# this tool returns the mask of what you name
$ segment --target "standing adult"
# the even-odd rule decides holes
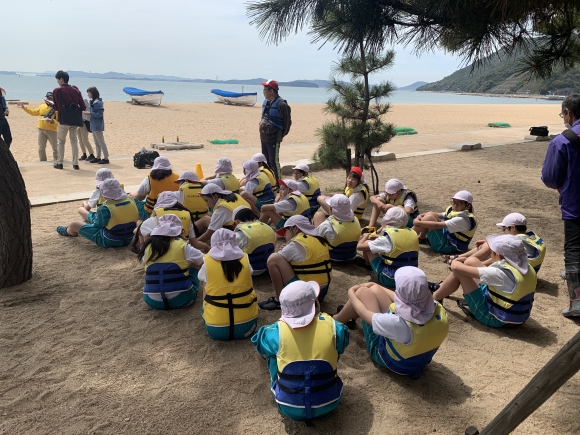
[[[58,148],[58,161],[54,165],[54,169],[63,169],[64,149],[67,133],[69,133],[71,145],[73,169],[79,170],[78,161],[78,144],[77,135],[78,129],[82,124],[82,112],[86,110],[86,106],[79,90],[74,88],[68,84],[69,80],[69,74],[61,70],[54,75],[60,87],[53,89],[54,106],[57,111],[59,124],[57,132]]]
[[[261,83],[264,87],[263,94],[265,98],[262,108],[262,116],[259,125],[260,138],[262,147],[262,152],[266,157],[268,165],[274,170],[276,179],[279,179],[281,175],[279,159],[279,148],[284,136],[288,134],[291,124],[290,109],[286,101],[279,96],[279,86],[277,82],[273,80],[269,80]]]
[[[547,187],[557,189],[560,195],[559,201],[564,222],[564,249],[565,273],[570,300],[570,305],[561,312],[566,317],[580,317],[580,136],[580,94],[572,94],[564,99],[560,116],[563,120],[567,130],[555,137],[549,144],[542,170],[542,180]]]
[[[10,127],[6,118],[9,114],[9,110],[5,99],[6,91],[0,87],[0,135],[9,149],[12,142],[12,137]]]
[[[58,124],[55,120],[57,115],[53,107],[53,92],[47,92],[43,103],[34,109],[29,108],[22,103],[17,103],[17,107],[21,108],[30,115],[40,117],[37,124],[38,136],[38,152],[40,161],[47,161],[46,148],[47,141],[50,142],[53,152],[53,162],[57,163],[58,156],[57,147],[57,134]]]

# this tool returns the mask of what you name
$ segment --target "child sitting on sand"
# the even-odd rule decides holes
[[[429,291],[427,279],[424,273],[418,268],[408,266],[398,269],[395,275],[396,291],[390,290],[373,283],[360,284],[350,288],[348,292],[349,301],[343,306],[339,306],[334,319],[343,323],[351,323],[360,317],[362,321],[363,331],[369,354],[374,361],[382,367],[387,368],[398,374],[408,376],[412,379],[418,379],[429,364],[447,335],[449,330],[447,314],[442,305],[434,301]]]
[[[351,260],[356,257],[357,249],[357,244],[359,240],[361,231],[360,225],[358,220],[351,209],[349,198],[342,194],[336,194],[331,197],[327,197],[326,202],[331,207],[331,216],[323,220],[323,214],[316,213],[312,223],[316,226],[320,235],[328,241],[330,250],[329,252],[331,260],[340,262]]]
[[[365,182],[362,170],[358,167],[352,167],[346,179],[346,185],[344,193],[349,199],[351,204],[351,208],[356,216],[360,221],[364,212],[369,198],[368,187]],[[318,198],[318,203],[327,215],[331,215],[330,208],[326,202],[326,196],[320,195]],[[320,210],[316,213],[322,213]]]
[[[233,211],[234,220],[236,224],[235,231],[236,240],[240,248],[248,255],[250,263],[252,267],[254,276],[260,275],[267,271],[267,261],[270,255],[274,252],[276,239],[276,235],[270,226],[259,221],[257,216],[247,207],[242,206],[237,208]]]
[[[495,225],[502,228],[504,234],[511,234],[523,240],[529,263],[537,273],[540,269],[546,253],[546,249],[545,242],[532,231],[527,231],[527,219],[521,213],[510,213],[505,217],[501,223]],[[453,260],[460,257],[469,257],[473,256],[481,260],[487,266],[492,263],[490,255],[491,251],[486,240],[477,240],[475,248],[468,252],[460,255],[443,255],[442,257],[446,263],[450,265]]]
[[[270,166],[268,165],[266,157],[261,153],[257,153],[252,156],[252,160],[257,161],[260,167],[260,171],[265,173],[270,181],[274,194],[278,194],[279,187],[274,172]]]
[[[421,214],[415,219],[413,228],[418,234],[420,244],[429,244],[434,251],[444,254],[453,254],[459,252],[466,252],[469,248],[469,244],[475,233],[477,226],[477,221],[473,213],[473,196],[467,191],[463,190],[458,192],[451,198],[452,204],[443,213],[435,212],[429,212]]]
[[[195,301],[199,287],[199,282],[197,276],[199,267],[203,265],[203,254],[189,244],[181,236],[183,232],[182,222],[176,215],[167,214],[159,218],[157,225],[151,232],[151,236],[143,245],[138,257],[145,265],[145,284],[143,288],[145,302],[152,308],[160,310],[183,308],[188,306]]]
[[[408,216],[405,210],[399,207],[392,207],[387,210],[382,221],[383,226],[377,234],[364,233],[356,248],[363,253],[363,257],[355,258],[355,264],[373,270],[379,283],[390,288],[395,288],[395,273],[400,268],[406,266],[418,267],[419,245],[417,234],[411,229],[406,227]]]
[[[105,199],[103,205],[99,207],[91,221],[87,224],[81,221],[74,221],[67,226],[57,226],[57,233],[63,236],[70,236],[75,237],[80,235],[92,241],[98,245],[105,248],[127,246],[133,240],[133,233],[137,225],[139,218],[139,213],[135,199],[124,192],[117,180],[109,178],[103,181],[99,188],[101,193]]]
[[[114,179],[112,172],[107,168],[101,168],[96,172],[95,179],[96,188],[91,195],[88,201],[84,201],[81,208],[79,209],[79,213],[83,219],[89,222],[94,219],[95,212],[91,211],[91,209],[95,209],[102,205],[105,201],[105,198],[103,197],[99,188],[103,181],[107,179]],[[124,185],[120,183],[120,186],[123,190]]]
[[[228,190],[234,193],[239,193],[240,189],[240,181],[232,174],[233,168],[232,163],[230,159],[226,157],[221,157],[218,161],[214,169],[215,174],[207,177],[200,181],[204,184],[207,184],[211,180],[215,180],[216,184],[223,190]]]
[[[308,219],[310,219],[310,206],[307,199],[298,189],[298,185],[295,180],[289,179],[279,180],[280,191],[275,203],[262,206],[260,218],[261,222],[274,224],[277,230],[283,228],[284,224],[289,217],[297,215],[305,216]]]
[[[198,177],[196,173],[191,171],[186,171],[179,176],[178,180],[174,181],[179,185],[179,191],[180,195],[179,202],[190,211],[192,218],[194,222],[207,215],[209,211],[207,205],[201,196],[201,191],[204,186],[201,182],[198,181]]]
[[[174,182],[178,180],[179,176],[172,171],[172,167],[169,161],[166,157],[160,156],[155,159],[151,172],[142,182],[136,192],[132,193],[132,196],[139,200],[144,202],[140,211],[141,219],[144,220],[148,218],[152,212],[159,194],[165,191],[177,191],[178,187]]]
[[[198,274],[199,280],[205,283],[202,315],[204,324],[209,335],[216,340],[233,340],[247,338],[253,334],[257,326],[258,308],[251,275],[252,271],[247,254],[243,252],[237,244],[234,233],[229,230],[223,228],[218,230],[212,235],[211,242],[212,247],[204,257],[204,263]]]
[[[332,277],[332,266],[329,253],[328,242],[320,236],[317,229],[303,216],[297,215],[289,218],[282,229],[277,233],[284,236],[287,242],[279,252],[270,255],[267,263],[275,294],[267,300],[259,303],[260,308],[267,310],[280,310],[279,296],[283,288],[290,283],[298,280],[309,281],[316,281],[320,287],[320,294],[318,298],[321,302],[327,294]]]
[[[501,327],[508,323],[515,324],[522,324],[529,318],[532,308],[537,281],[536,273],[529,263],[522,239],[512,235],[489,235],[486,240],[489,246],[492,263],[488,267],[479,259],[474,256],[467,258],[458,258],[452,261],[450,268],[451,272],[441,284],[430,284],[430,289],[435,290],[433,297],[440,301],[455,292],[461,285],[466,302],[471,313],[477,320],[485,325],[493,327]],[[466,312],[466,306],[458,300],[458,305]]]
[[[342,399],[342,382],[336,371],[338,360],[349,344],[349,331],[343,324],[334,321],[328,314],[320,313],[320,305],[318,301],[319,287],[316,282],[297,281],[285,286],[280,295],[280,299],[282,314],[280,320],[273,324],[262,326],[251,340],[259,354],[265,358],[271,377],[271,388],[280,413],[294,420],[305,421],[310,426],[312,419],[328,416],[336,409]]]
[[[370,201],[373,205],[368,228],[376,228],[376,223],[381,213],[384,213],[392,207],[402,207],[407,213],[409,217],[407,227],[412,228],[414,219],[419,215],[417,204],[417,197],[415,193],[407,188],[400,180],[395,178],[387,181],[384,193],[370,197]]]
[[[321,193],[319,183],[317,179],[309,174],[311,172],[307,164],[298,164],[293,169],[294,179],[297,181],[300,192],[304,194],[308,200],[310,205],[310,211],[312,217],[319,208],[318,199]]]
[[[259,215],[263,205],[274,203],[275,197],[270,181],[266,173],[260,171],[258,163],[252,160],[243,162],[243,169],[245,176],[245,185],[239,189],[241,189],[241,195],[250,205],[254,213]]]

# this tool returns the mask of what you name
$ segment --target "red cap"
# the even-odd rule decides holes
[[[279,90],[279,86],[277,82],[277,81],[271,79],[266,82],[261,82],[261,86],[262,85],[266,87],[269,87],[277,91]]]
[[[276,231],[276,234],[283,237],[285,236],[285,231],[286,231],[285,227],[282,228]]]
[[[362,179],[362,170],[358,167],[355,166],[350,169],[350,172],[354,172],[355,173],[358,175],[359,179]]]
[[[286,183],[281,179],[278,179],[278,184],[279,186],[283,186],[288,187]]]

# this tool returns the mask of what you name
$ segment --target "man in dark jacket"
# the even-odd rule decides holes
[[[278,95],[279,87],[278,83],[272,79],[261,83],[264,87],[263,94],[265,98],[262,108],[262,116],[259,125],[260,138],[262,146],[262,152],[266,158],[269,166],[274,170],[277,181],[281,175],[279,159],[279,148],[284,136],[288,134],[291,125],[290,110],[287,102]]]
[[[78,170],[78,150],[77,131],[82,122],[82,112],[86,110],[86,106],[79,90],[74,88],[68,84],[69,80],[69,74],[63,71],[58,71],[55,76],[56,80],[60,87],[53,90],[54,106],[57,111],[59,124],[57,134],[58,146],[58,160],[54,165],[54,169],[63,169],[64,149],[67,133],[69,133],[72,151],[72,155],[73,169]],[[72,108],[79,111],[79,125],[68,125],[66,120],[63,119],[63,108]]]
[[[542,170],[542,180],[547,187],[557,189],[560,195],[559,200],[564,221],[565,241],[564,249],[565,265],[565,273],[570,300],[570,305],[561,312],[566,317],[580,317],[580,136],[580,94],[573,94],[564,99],[560,116],[569,130],[555,137],[549,144]],[[570,138],[565,137],[570,134]]]
[[[0,87],[0,135],[9,149],[12,142],[11,130],[7,118],[9,111],[5,98],[6,92],[3,88]]]

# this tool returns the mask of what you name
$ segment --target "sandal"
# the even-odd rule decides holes
[[[56,229],[57,233],[62,236],[69,237],[73,237],[67,232],[68,227],[64,226],[58,226]]]
[[[444,262],[445,263],[450,266],[452,261],[458,258],[460,256],[456,255],[443,255],[441,256]]]
[[[459,299],[455,302],[457,302],[457,306],[463,311],[463,313],[469,317],[471,317],[476,318],[470,310],[468,305],[464,299]]]
[[[440,287],[440,284],[443,282],[441,281],[438,283],[432,282],[428,282],[428,287],[431,293],[433,293],[437,291]]]

